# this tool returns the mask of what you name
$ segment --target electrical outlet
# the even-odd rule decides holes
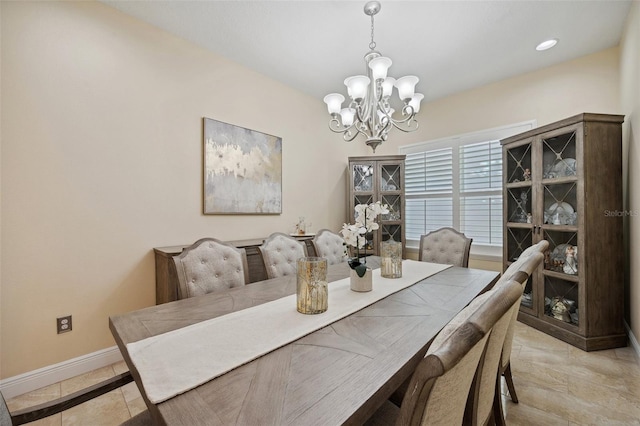
[[[71,331],[72,329],[72,317],[73,316],[69,315],[68,316],[60,317],[56,319],[57,325],[57,333],[59,334]]]

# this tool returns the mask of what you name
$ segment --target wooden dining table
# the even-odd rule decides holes
[[[457,267],[450,267],[348,316],[236,368],[193,389],[157,404],[151,403],[144,390],[140,375],[127,350],[127,344],[145,339],[288,296],[296,293],[296,276],[289,276],[263,281],[232,289],[164,304],[110,317],[109,322],[112,333],[156,424],[179,425],[309,425],[362,424],[410,376],[432,340],[443,327],[476,296],[492,287],[499,277],[497,272]],[[347,263],[329,266],[328,281],[332,282],[350,276]],[[368,264],[375,268],[379,266],[379,258],[368,258]]]

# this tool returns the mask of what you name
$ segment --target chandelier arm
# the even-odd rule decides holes
[[[329,122],[329,128],[332,132],[337,133],[342,133],[344,140],[349,142],[353,140],[357,135],[361,133],[357,128],[356,123],[354,123],[350,126],[346,128],[344,126],[338,118],[334,116]],[[351,133],[353,129],[357,130],[359,131]]]
[[[393,122],[394,123],[394,127],[399,128],[397,125],[403,124],[408,122],[412,120],[415,116],[416,114],[413,108],[409,105],[405,105],[402,110],[402,116],[406,118],[400,119],[396,119],[389,117]]]
[[[345,129],[341,121],[336,117],[332,117],[329,122],[329,126],[330,130],[336,133],[341,133],[349,129]]]
[[[367,122],[371,116],[369,111],[366,107],[361,104],[356,109],[356,119],[354,122],[354,124],[359,133],[363,134],[365,137],[369,137],[367,131],[371,130],[370,126]],[[366,99],[363,100],[363,104]]]
[[[354,127],[352,126],[348,128],[350,129],[345,130],[343,134],[343,140],[347,141],[345,142],[350,142],[352,141],[358,136],[359,132],[357,132],[351,133],[351,129]]]
[[[393,125],[393,127],[403,132],[407,133],[412,132],[418,129],[419,125],[419,123],[415,120],[408,122],[407,121],[408,120],[403,120],[397,123],[394,119],[391,124]],[[405,127],[401,127],[400,125],[405,123],[406,122],[407,124],[406,129]],[[415,124],[415,127],[412,127],[413,124]]]
[[[355,127],[359,134],[361,134],[365,137],[368,138],[371,131],[369,127],[366,122],[360,121],[355,123]]]
[[[414,119],[416,114],[413,110],[413,108],[409,107],[411,109],[411,113],[405,118],[401,120],[391,119],[391,123],[393,127],[402,131],[406,133],[414,131],[418,129],[419,123]],[[406,126],[404,127],[401,126],[406,124]],[[403,114],[405,110],[403,107]]]

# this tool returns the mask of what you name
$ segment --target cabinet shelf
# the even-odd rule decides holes
[[[552,178],[542,179],[541,182],[544,185],[565,184],[566,183],[577,182],[579,177],[575,176],[564,176],[566,177]]]
[[[503,154],[503,216],[504,220],[503,265],[504,269],[528,247],[544,239],[550,242],[544,263],[537,268],[526,283],[518,317],[520,321],[587,351],[627,346],[627,338],[623,325],[624,290],[622,232],[622,220],[604,216],[603,211],[622,210],[622,128],[623,116],[585,113],[502,140]]]
[[[543,273],[544,275],[556,278],[567,281],[575,282],[579,282],[579,276],[577,275],[567,274],[550,270],[548,269],[543,269]]]
[[[551,314],[545,314],[545,318],[544,318],[547,322],[553,326],[557,327],[561,327],[565,329],[574,333],[579,333],[579,325],[572,322],[567,322],[560,319],[556,318]]]
[[[507,227],[512,228],[531,229],[533,228],[533,224],[529,223],[513,222],[507,222],[506,225]]]
[[[560,232],[578,232],[578,227],[573,225],[561,225],[544,224],[542,225],[542,229],[543,231]]]
[[[521,188],[530,187],[531,185],[531,181],[521,181],[519,182],[513,182],[507,183],[504,185],[508,188]]]

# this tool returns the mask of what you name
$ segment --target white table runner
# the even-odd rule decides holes
[[[363,293],[350,291],[349,278],[329,283],[328,310],[323,314],[306,315],[296,311],[296,294],[289,296],[138,341],[127,345],[129,356],[140,374],[147,397],[153,403],[159,403],[190,390],[248,362],[324,327],[451,266],[408,260],[403,262],[403,277],[396,279],[381,278],[380,269],[373,270],[373,291]]]

